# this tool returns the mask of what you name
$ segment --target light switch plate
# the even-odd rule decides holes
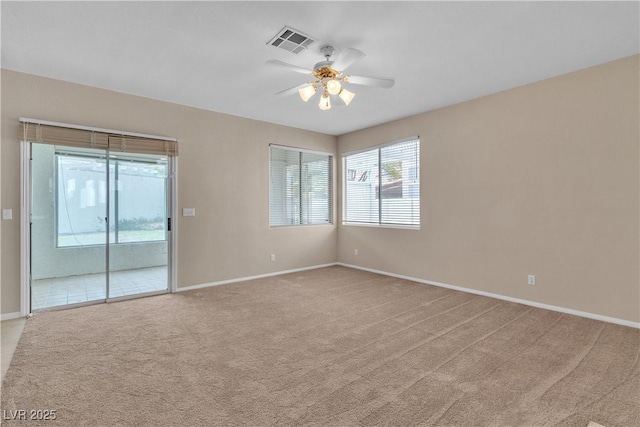
[[[185,217],[189,216],[194,217],[195,215],[195,208],[183,208],[183,216]]]
[[[12,218],[12,209],[2,209],[2,219],[7,220],[11,220]]]

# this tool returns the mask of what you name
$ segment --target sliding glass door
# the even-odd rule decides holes
[[[168,217],[167,188],[168,164],[166,159],[159,156],[141,155],[111,155],[109,159],[110,199],[109,232],[109,288],[108,292],[109,298],[114,298],[159,291],[166,291],[168,287]]]
[[[31,149],[31,306],[35,310],[100,300],[105,300],[107,281],[105,263],[106,258],[107,185],[107,159],[105,150],[84,150],[73,153],[59,151],[52,145],[33,143]]]
[[[169,193],[168,176],[170,164],[166,157],[147,154],[111,154],[105,150],[32,143],[31,152],[31,310],[55,308],[168,291],[169,246],[168,241]]]

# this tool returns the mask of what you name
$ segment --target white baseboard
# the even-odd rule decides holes
[[[14,312],[12,313],[8,313],[0,315],[0,321],[15,319],[23,317],[20,312]]]
[[[213,282],[185,287],[180,287],[175,291],[180,292],[210,287],[275,276],[302,271],[328,267],[337,265],[366,271],[416,282],[450,289],[489,297],[535,307],[563,313],[630,327],[640,329],[640,322],[634,322],[626,320],[592,313],[521,299],[483,291],[427,280],[383,271],[355,265],[339,262],[331,263],[275,272],[220,281]],[[23,317],[20,312],[13,312],[0,315],[0,320],[9,320]]]
[[[489,297],[521,304],[549,310],[578,316],[606,322],[640,329],[640,322],[634,322],[622,319],[561,307],[502,295],[453,285],[406,276],[349,264],[338,262],[336,265],[357,269],[416,282],[455,290]]]
[[[207,283],[198,285],[194,285],[185,287],[179,287],[175,290],[178,292],[187,291],[204,288],[216,286],[257,279],[275,276],[297,272],[333,266],[338,265],[338,263],[329,263],[325,264],[312,266],[294,269],[286,270],[263,274],[232,279],[226,280]]]

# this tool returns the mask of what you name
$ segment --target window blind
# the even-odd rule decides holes
[[[283,226],[321,224],[332,224],[333,205],[332,200],[332,155],[276,146],[270,146],[270,226],[274,227]]]
[[[67,127],[62,125],[52,125],[37,123],[23,122],[19,124],[19,139],[24,141],[84,148],[91,148],[122,152],[152,154],[172,156],[178,156],[178,141],[167,139],[159,139],[118,134],[105,130],[94,130],[90,128],[76,128],[71,126]]]
[[[165,140],[160,140],[145,138],[121,136],[109,136],[109,151],[128,153],[152,154],[174,156],[178,156],[178,146],[177,142]]]
[[[415,138],[365,151],[343,155],[344,182],[344,223],[419,227],[420,221],[419,138]]]

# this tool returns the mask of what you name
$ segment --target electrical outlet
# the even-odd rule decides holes
[[[188,216],[193,217],[195,216],[195,208],[183,208],[182,211],[183,216],[186,217]]]
[[[276,257],[275,254],[271,254],[270,256],[270,260],[271,262],[275,262],[276,261]]]
[[[354,255],[358,256],[357,255],[359,254],[359,250],[358,249],[354,249]]]
[[[2,209],[2,219],[7,220],[11,220],[12,218],[12,209]]]
[[[536,284],[536,280],[535,275],[528,275],[528,284],[530,285],[534,285]]]

